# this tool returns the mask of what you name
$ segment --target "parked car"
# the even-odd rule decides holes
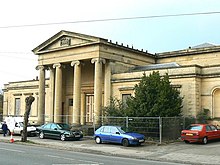
[[[215,125],[209,124],[192,124],[186,129],[181,131],[181,138],[185,143],[198,142],[205,144],[207,144],[209,140],[220,139],[220,131]]]
[[[3,133],[2,126],[2,122],[0,122],[0,133]]]
[[[118,143],[123,145],[124,146],[135,145],[139,145],[145,141],[145,136],[141,134],[132,132],[125,132],[121,127],[117,126],[102,126],[96,130],[94,135],[94,139],[97,144],[104,143],[102,142]]]
[[[8,129],[15,134],[21,135],[23,131],[24,121],[23,123],[24,119],[23,117],[13,117],[9,116],[11,117],[6,117],[5,119],[7,126],[8,124]],[[32,126],[28,124],[27,129],[27,135],[30,136],[36,136],[36,127],[34,126]]]
[[[70,125],[69,125],[65,123],[48,123],[41,126],[37,127],[37,131],[39,136],[39,138],[43,139],[44,138],[49,138],[60,139],[61,141],[70,140],[79,140],[84,137],[82,131],[78,130],[73,130]]]

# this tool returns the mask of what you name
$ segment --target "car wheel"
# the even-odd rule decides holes
[[[208,142],[207,136],[206,138],[205,136],[202,140],[203,145],[204,144],[207,144]]]
[[[76,141],[80,140],[82,138],[75,138]]]
[[[44,133],[42,132],[40,132],[39,137],[41,139],[45,138],[44,137]]]
[[[60,140],[63,141],[67,140],[66,139],[66,136],[63,134],[60,135]]]
[[[189,144],[189,141],[185,140],[183,141],[187,144]]]
[[[129,146],[129,142],[128,139],[123,139],[122,144],[122,145],[126,147]]]
[[[101,138],[100,137],[96,137],[95,140],[95,141],[97,144],[101,144],[102,142]]]

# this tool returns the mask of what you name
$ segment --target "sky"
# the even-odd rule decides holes
[[[134,48],[146,50],[150,53],[157,53],[185,49],[191,46],[195,46],[206,42],[220,46],[220,1],[218,0],[119,0],[41,0],[8,0],[0,2],[0,89],[4,89],[4,85],[10,82],[31,80],[36,78],[39,74],[36,69],[37,63],[37,55],[33,54],[32,50],[39,45],[60,31],[65,30],[94,36],[103,38],[134,47]],[[200,14],[169,17],[165,15],[173,15],[199,13],[210,13],[213,12],[219,12],[214,14]],[[140,18],[138,19],[119,19],[117,18]],[[111,22],[109,19],[118,19]],[[163,17],[151,17],[153,16],[165,16]],[[105,21],[93,21],[95,20],[107,20]]]

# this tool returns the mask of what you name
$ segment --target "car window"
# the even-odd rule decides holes
[[[48,124],[44,126],[44,128],[49,129],[50,129],[51,125],[52,124]]]
[[[198,125],[192,125],[188,127],[187,130],[196,130],[201,131],[202,130],[202,126]]]
[[[57,124],[57,126],[59,129],[70,130],[71,127],[67,124],[63,124],[65,123],[61,124]]]
[[[106,133],[110,133],[110,128],[111,127],[107,126],[103,128],[103,132]]]
[[[95,131],[98,132],[103,132],[104,127],[103,126],[99,128]]]
[[[214,125],[210,125],[211,130],[216,131],[217,129]]]
[[[111,132],[112,134],[116,134],[116,132],[119,132],[117,128],[115,127],[111,127]]]
[[[24,123],[23,122],[19,122],[19,123],[22,128],[24,125]]]
[[[51,124],[51,129],[53,129],[58,128],[57,125],[58,124]],[[61,128],[59,128],[59,129],[60,129]]]
[[[211,130],[210,126],[206,126],[206,131],[211,131]]]

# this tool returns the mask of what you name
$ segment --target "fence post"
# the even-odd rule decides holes
[[[93,112],[93,133],[95,133],[95,114]]]
[[[159,138],[159,144],[162,144],[162,119],[163,118],[159,117],[159,136],[160,140]]]
[[[126,116],[126,128],[128,131],[128,120],[129,122],[128,116]]]
[[[185,117],[183,117],[183,128],[181,129],[185,129],[186,128],[185,123]]]

